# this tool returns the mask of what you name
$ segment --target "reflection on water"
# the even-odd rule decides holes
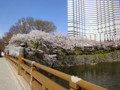
[[[95,66],[85,65],[70,67],[66,67],[58,69],[63,72],[68,73],[68,74],[77,76],[85,80],[101,86],[109,89],[110,90],[120,90],[120,62],[115,62],[113,63],[103,63],[95,65]]]

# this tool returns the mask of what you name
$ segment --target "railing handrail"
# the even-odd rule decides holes
[[[22,59],[22,60],[30,64],[32,64],[32,65],[37,67],[40,68],[40,69],[52,74],[67,81],[70,83],[73,83],[71,79],[72,76],[59,71],[46,66],[40,64],[35,62],[33,63],[34,62],[27,59],[23,58]],[[108,90],[104,88],[94,84],[88,82],[84,80],[81,80],[77,82],[76,85],[84,89],[89,90]],[[37,72],[39,71],[34,71]],[[11,55],[13,57],[15,56],[13,56]],[[14,61],[14,60],[13,59],[13,61]],[[16,63],[16,62],[15,61],[15,63]],[[73,84],[73,86],[74,86],[74,85]],[[9,55],[9,56],[10,56],[10,55]]]

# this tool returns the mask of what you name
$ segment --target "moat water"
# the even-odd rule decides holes
[[[60,68],[59,70],[68,74],[77,76],[85,80],[95,84],[98,85],[99,85],[106,88],[110,90],[120,90],[120,62],[115,62],[113,63],[101,63],[94,66],[88,65],[84,65],[78,66],[68,67]],[[62,85],[65,85],[64,81],[59,80]]]

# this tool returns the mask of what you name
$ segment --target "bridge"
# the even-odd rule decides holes
[[[62,72],[56,70],[45,66],[30,60],[24,58],[24,54],[25,53],[21,52],[18,57],[11,55],[10,56],[7,52],[2,59],[1,57],[0,60],[0,89],[3,90],[69,90],[67,89],[72,90],[107,90],[107,89],[96,85],[88,82],[80,78],[66,74]],[[38,69],[40,69],[44,71],[62,79],[68,82],[69,84],[69,88],[67,88],[55,82],[50,78],[49,78],[40,72]]]
[[[22,90],[22,87],[21,87],[16,79],[16,78],[10,68],[6,60],[4,59],[6,58],[0,58],[0,90]]]

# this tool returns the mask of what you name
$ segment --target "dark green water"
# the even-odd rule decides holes
[[[90,82],[101,86],[109,89],[110,90],[120,90],[120,62],[116,62],[112,63],[101,63],[94,66],[86,65],[76,66],[72,67],[68,67],[60,68],[59,70],[68,74],[77,76],[85,80]]]

